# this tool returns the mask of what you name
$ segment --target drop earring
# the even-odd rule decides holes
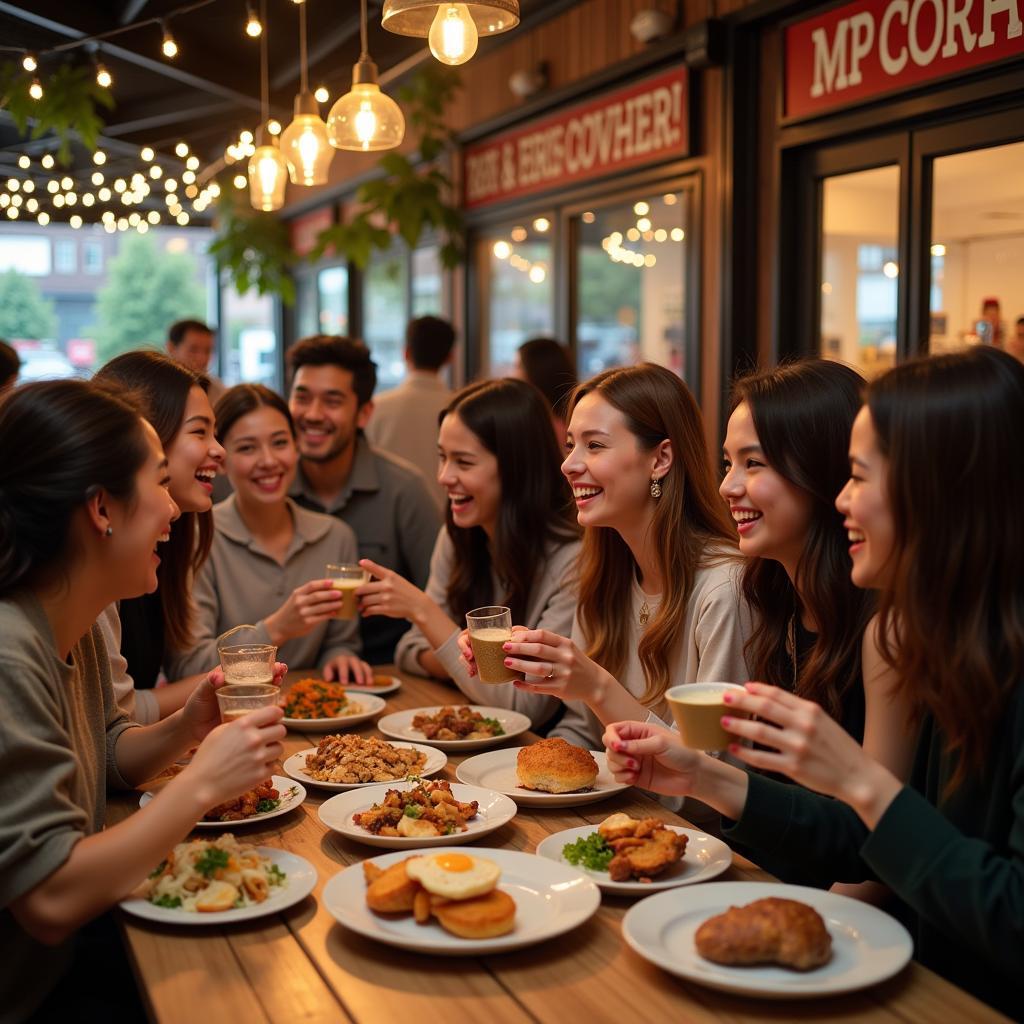
[[[650,486],[650,493],[652,498],[657,500],[661,497],[662,491],[661,483],[659,478],[654,477],[651,481]]]

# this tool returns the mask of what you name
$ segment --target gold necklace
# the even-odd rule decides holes
[[[643,601],[639,610],[639,625],[644,626],[648,623],[650,614],[650,609],[646,600]]]

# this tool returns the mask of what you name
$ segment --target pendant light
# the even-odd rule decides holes
[[[306,4],[299,6],[300,22],[300,68],[301,76],[300,91],[295,100],[293,120],[280,136],[280,146],[287,162],[292,183],[309,186],[327,183],[328,171],[334,152],[329,142],[327,128],[320,116],[318,103],[308,89],[306,39]]]
[[[402,112],[397,103],[380,90],[376,65],[368,54],[367,33],[367,0],[361,0],[361,56],[353,71],[353,85],[351,91],[340,98],[331,109],[327,123],[328,135],[331,145],[339,149],[355,151],[373,151],[391,149],[400,145],[404,138],[405,122]]]
[[[441,62],[450,65],[464,64],[475,54],[479,37],[503,33],[518,25],[520,18],[518,0],[479,0],[467,3],[443,2],[436,0],[385,0],[382,15],[382,27],[397,34],[427,38],[432,54]]]
[[[267,43],[267,30],[260,35],[261,77],[261,105],[262,123],[258,132],[258,146],[248,162],[248,174],[251,204],[255,209],[267,212],[278,210],[283,206],[288,175],[288,166],[276,144],[277,140],[271,136],[271,144],[264,144],[264,126],[268,122],[269,101]],[[261,0],[260,21],[266,26],[266,0]]]

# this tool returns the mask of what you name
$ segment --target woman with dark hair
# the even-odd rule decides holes
[[[360,563],[378,578],[358,590],[363,614],[407,618],[414,624],[397,645],[396,662],[404,671],[454,680],[470,698],[481,699],[500,689],[471,681],[459,659],[458,638],[468,611],[484,605],[510,606],[514,622],[527,622],[553,629],[569,629],[575,605],[574,570],[579,544],[559,469],[559,454],[541,394],[529,384],[511,378],[473,383],[457,393],[441,415],[438,439],[439,459],[438,480],[450,496],[446,526],[441,529],[432,555],[430,576],[425,593],[392,571],[366,559]]]
[[[0,803],[0,940],[5,965],[0,973],[0,1001],[6,1021],[76,1019],[90,1010],[88,991],[117,1002],[119,980],[109,964],[101,984],[73,964],[75,932],[128,895],[211,806],[236,797],[266,778],[282,750],[281,710],[272,706],[222,726],[214,691],[224,676],[212,672],[177,713],[150,727],[135,727],[117,706],[111,684],[109,659],[95,618],[110,603],[155,590],[160,559],[156,552],[178,510],[168,494],[168,464],[155,431],[126,401],[89,382],[63,380],[22,386],[0,404],[0,688],[4,702],[0,731],[4,799]],[[150,778],[196,743],[199,747],[190,765],[164,787],[148,805],[118,825],[104,829],[107,785],[128,788]]]
[[[254,623],[265,642],[277,645],[281,659],[298,668],[320,667],[325,679],[372,683],[372,668],[357,657],[360,647],[358,621],[339,619],[341,595],[324,576],[326,564],[355,563],[358,558],[357,541],[350,527],[336,518],[302,508],[288,497],[298,462],[294,425],[286,401],[262,384],[242,384],[228,390],[216,404],[216,437],[225,449],[225,469],[233,489],[232,495],[213,509],[215,531],[210,555],[197,574],[193,593],[198,612],[193,647],[171,657],[170,666],[175,675],[187,675],[217,661],[217,636],[242,623]]]
[[[211,515],[213,482],[225,454],[214,435],[214,414],[208,398],[209,379],[156,351],[140,350],[117,356],[98,371],[94,379],[130,393],[140,402],[143,414],[155,429],[169,460],[170,494],[181,511],[162,553],[158,592],[121,602],[118,608],[106,610],[100,622],[114,660],[115,691],[121,704],[141,723],[153,722],[181,707],[201,677],[196,676],[155,690],[156,681],[173,653],[187,651],[193,642],[194,606],[191,595],[192,579],[209,553],[213,532]],[[202,668],[206,671],[216,666],[216,657]]]
[[[576,374],[566,348],[553,338],[539,337],[524,342],[517,350],[515,376],[535,386],[544,396],[550,408],[553,423],[559,444],[564,443],[566,431],[566,403],[577,382]]]
[[[764,867],[787,880],[816,885],[878,879],[898,897],[915,936],[915,955],[922,963],[1015,1017],[1024,1005],[1021,960],[1024,932],[1024,534],[1007,526],[1007,515],[1024,503],[1024,415],[1024,367],[1002,351],[979,347],[966,352],[906,362],[869,384],[850,437],[851,478],[836,501],[849,535],[853,582],[878,591],[880,649],[895,675],[897,698],[907,702],[917,732],[913,767],[906,783],[862,747],[818,704],[764,683],[752,683],[725,701],[757,720],[723,717],[722,726],[757,747],[730,746],[734,756],[760,771],[781,773],[801,784],[794,787],[681,748],[676,734],[645,723],[615,723],[604,735],[615,777],[667,793],[695,795],[733,820],[724,835],[752,850]]]
[[[518,707],[536,716],[560,699],[568,704],[554,734],[591,747],[599,746],[604,723],[628,716],[669,718],[664,692],[677,683],[749,679],[743,651],[750,624],[739,590],[741,563],[734,546],[734,534],[716,489],[698,406],[683,382],[663,366],[645,364],[603,372],[577,388],[569,401],[570,423],[562,471],[572,485],[579,523],[584,529],[577,614],[570,639],[551,629],[532,629],[506,645],[506,666],[535,676],[517,684]]]

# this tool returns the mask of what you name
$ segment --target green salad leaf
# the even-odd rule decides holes
[[[180,897],[165,894],[152,901],[157,906],[163,907],[171,909],[176,909],[182,907],[182,901]]]
[[[589,870],[605,871],[614,856],[614,851],[597,831],[587,836],[579,838],[575,842],[565,845],[562,852],[563,856],[567,861],[575,866],[581,865]]]

